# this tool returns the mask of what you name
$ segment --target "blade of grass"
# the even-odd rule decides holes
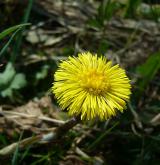
[[[128,18],[134,18],[136,14],[138,8],[141,3],[141,0],[128,0],[126,8],[125,17]]]
[[[47,154],[48,155],[44,155],[36,161],[31,164],[32,165],[42,164],[42,162],[47,162],[49,155]]]
[[[26,27],[23,27],[20,32],[18,36],[17,37],[15,46],[14,46],[12,55],[10,60],[13,64],[15,62],[16,58],[19,53],[20,48],[22,41],[22,33],[25,28]],[[26,10],[22,21],[23,23],[27,23],[28,22],[32,7],[33,3],[33,0],[29,0],[29,2]]]
[[[11,36],[9,40],[8,41],[0,51],[0,59],[4,53],[12,41],[16,35],[22,28],[22,27],[30,25],[30,23],[27,23],[25,24],[16,25],[7,29],[0,33],[0,40],[4,38],[6,36],[13,32],[14,32]]]
[[[31,148],[31,146],[28,146],[24,152],[21,156],[20,159],[20,163],[22,163],[25,157],[29,155],[29,152]]]
[[[105,137],[105,136],[111,132],[111,130],[113,130],[119,123],[120,122],[116,122],[114,125],[103,133],[97,138],[96,139],[88,148],[88,150],[94,149]]]
[[[6,29],[0,33],[0,41],[2,39],[11,33],[25,26],[27,26],[31,24],[29,23],[26,23],[22,24],[16,25]]]
[[[13,39],[16,35],[21,29],[22,28],[20,28],[16,30],[12,35],[9,40],[4,46],[1,50],[0,53],[0,59],[10,44]]]
[[[17,165],[18,156],[19,148],[19,143],[16,148],[13,156],[11,165]],[[20,142],[22,138],[23,134],[23,131],[20,135],[18,142],[19,141]]]

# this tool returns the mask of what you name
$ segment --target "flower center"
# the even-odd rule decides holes
[[[88,70],[82,73],[79,78],[80,78],[80,83],[81,87],[85,88],[87,91],[93,94],[98,95],[96,94],[101,94],[107,91],[110,86],[109,82],[107,81],[105,76],[103,72],[99,72],[95,69],[91,69],[89,70]]]

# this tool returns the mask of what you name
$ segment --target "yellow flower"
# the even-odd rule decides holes
[[[130,81],[126,75],[124,70],[117,65],[113,66],[111,61],[107,61],[104,57],[97,57],[97,54],[93,55],[89,52],[86,53],[78,54],[78,57],[69,57],[69,59],[62,62],[59,67],[54,76],[55,80],[53,85],[52,90],[56,97],[62,109],[67,109],[70,116],[76,116],[80,115],[82,120],[88,120],[93,118],[98,117],[102,120],[104,120],[116,115],[116,111],[118,110],[122,112],[126,108],[126,103],[129,99],[129,95],[131,94],[130,87],[131,89]]]

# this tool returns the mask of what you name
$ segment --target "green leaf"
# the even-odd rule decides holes
[[[0,88],[1,92],[0,95],[3,97],[8,97],[13,98],[13,95],[14,91],[20,89],[25,86],[27,82],[26,83],[25,75],[21,73],[17,73],[16,75],[16,72],[12,64],[13,63],[8,63],[6,67],[6,68],[3,73],[0,73]]]
[[[4,136],[6,135],[0,134],[0,140],[1,144],[7,145],[7,138]]]
[[[142,92],[145,88],[146,88],[148,84],[154,77],[160,68],[160,52],[157,53],[152,55],[151,55],[145,63],[138,67],[137,66],[136,72],[137,70],[137,73],[141,75],[143,79],[142,80],[138,82],[138,85]]]
[[[11,89],[20,89],[25,86],[27,82],[26,83],[25,75],[20,73],[18,74],[16,74],[13,80],[12,81],[12,82],[10,86]]]
[[[14,68],[12,64],[13,63],[8,63],[6,67],[6,68],[3,73],[0,73],[0,81],[1,79],[0,84],[0,90],[2,87],[3,86],[7,85],[11,80],[12,82],[12,80],[14,77],[16,73]]]
[[[6,88],[5,90],[1,91],[1,96],[4,97],[8,97],[12,98],[13,97],[13,93],[11,88]]]
[[[0,33],[0,41],[2,39],[11,33],[17,30],[18,29],[23,27],[26,26],[30,25],[30,23],[23,23],[25,24],[21,24],[13,26],[5,30]]]
[[[90,19],[88,22],[88,24],[92,27],[97,29],[98,27],[98,29],[102,28],[102,26],[98,20],[94,18],[95,19]]]
[[[48,65],[44,65],[41,69],[40,72],[36,73],[36,79],[38,80],[43,79],[47,76],[49,67]]]

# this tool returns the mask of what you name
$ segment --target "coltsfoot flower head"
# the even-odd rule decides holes
[[[89,120],[98,117],[102,120],[104,120],[116,115],[116,111],[121,111],[122,113],[126,106],[126,101],[128,101],[131,93],[130,88],[131,88],[130,81],[126,75],[125,71],[117,65],[113,66],[111,61],[107,61],[104,57],[97,57],[97,54],[93,55],[89,52],[85,53],[78,54],[78,57],[69,57],[68,60],[63,61],[60,65],[54,76],[55,81],[53,85],[52,90],[56,97],[62,109],[67,109],[70,116],[76,116],[80,115],[82,120]]]

